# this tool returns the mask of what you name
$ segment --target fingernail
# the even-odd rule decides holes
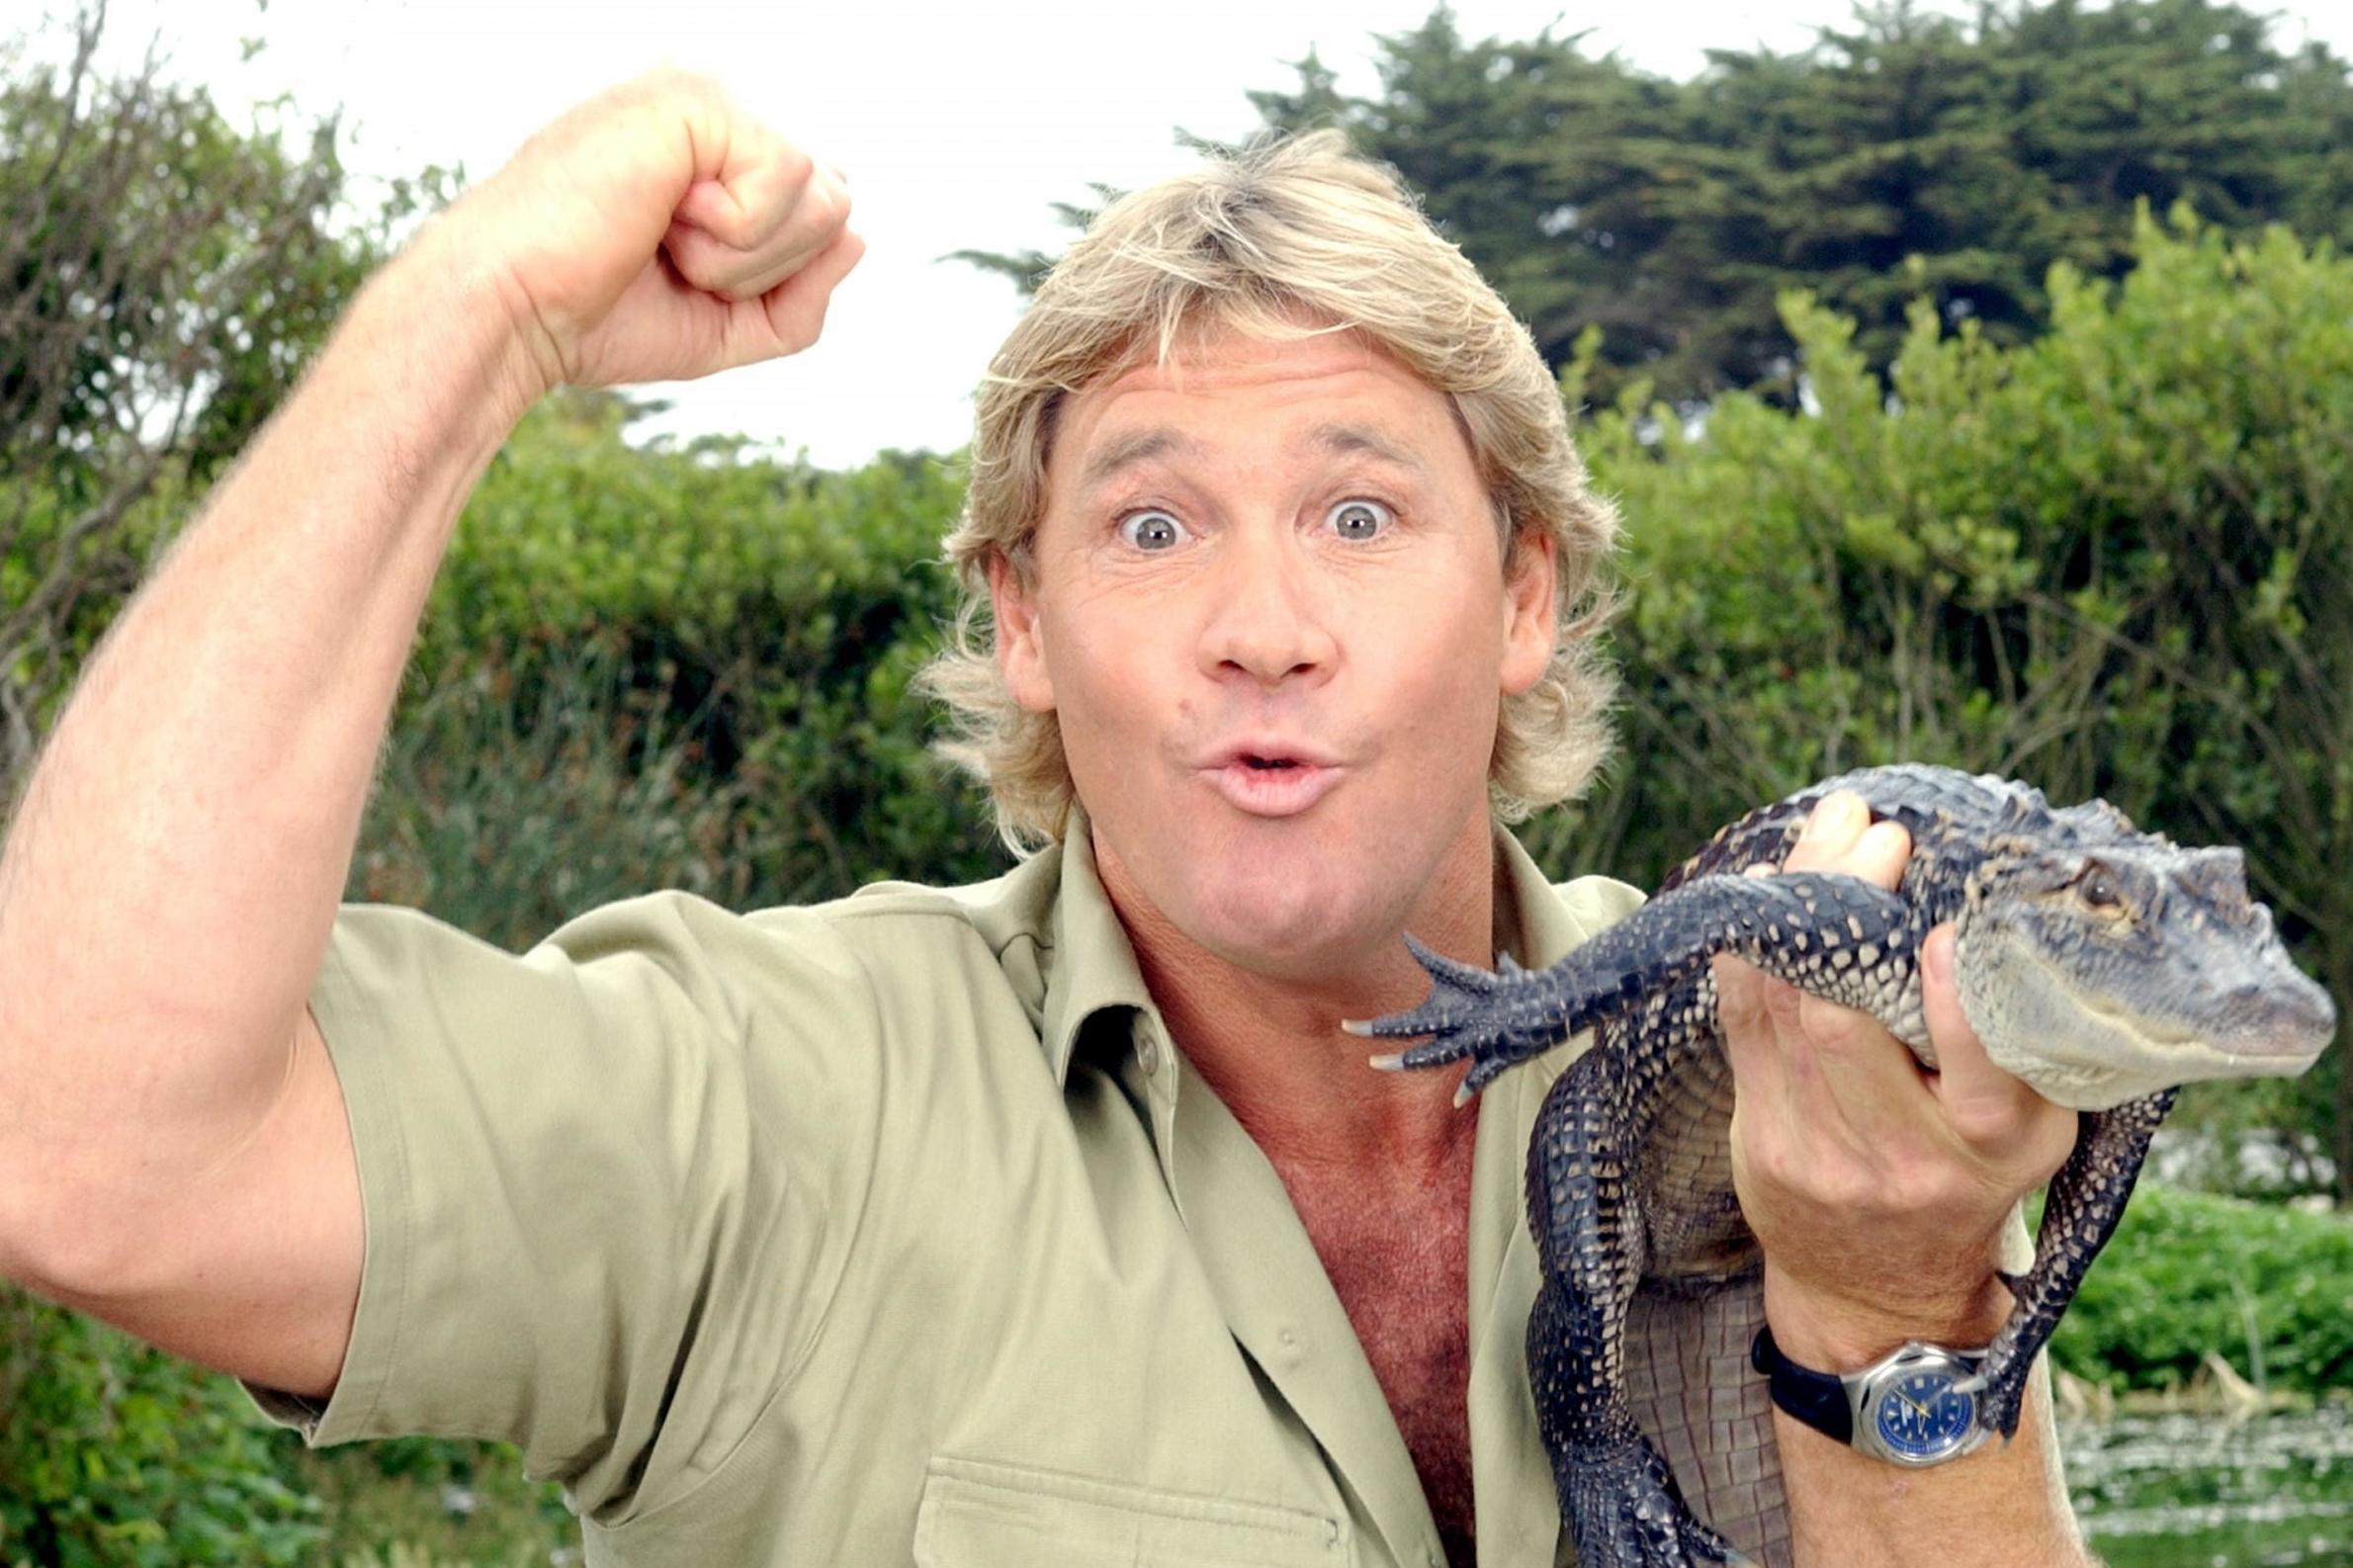
[[[1929,935],[1922,945],[1922,963],[1927,976],[1941,986],[1951,979],[1954,936],[1950,931],[1940,928]]]

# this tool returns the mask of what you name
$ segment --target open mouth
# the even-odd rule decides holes
[[[1239,751],[1208,771],[1213,785],[1232,804],[1255,816],[1286,817],[1308,809],[1338,783],[1340,769],[1304,757]]]

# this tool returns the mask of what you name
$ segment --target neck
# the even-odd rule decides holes
[[[1485,813],[1480,813],[1447,853],[1402,929],[1373,933],[1353,946],[1353,956],[1310,977],[1265,974],[1221,956],[1188,937],[1152,908],[1099,836],[1093,840],[1098,872],[1134,947],[1143,976],[1186,1061],[1280,1169],[1385,1170],[1404,1181],[1422,1181],[1453,1167],[1473,1133],[1476,1119],[1453,1106],[1452,1095],[1465,1068],[1389,1075],[1368,1068],[1369,1043],[1339,1028],[1343,1018],[1363,1018],[1416,1005],[1429,992],[1429,978],[1402,944],[1406,932],[1444,955],[1481,966],[1492,960],[1502,869]]]

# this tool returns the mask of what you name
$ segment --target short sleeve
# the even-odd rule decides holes
[[[521,957],[407,910],[354,905],[341,913],[310,1002],[343,1089],[358,1161],[366,1223],[366,1262],[350,1346],[334,1396],[324,1407],[254,1389],[264,1412],[321,1443],[407,1433],[499,1438],[520,1444],[530,1474],[564,1480],[579,1510],[611,1523],[724,1463],[816,1333],[854,1183],[870,1169],[877,1074],[873,992],[862,965],[825,922],[800,910],[741,917],[682,894],[662,894],[611,906],[574,920]]]

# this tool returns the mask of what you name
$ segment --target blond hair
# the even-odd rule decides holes
[[[988,783],[1005,842],[1021,853],[1061,837],[1074,794],[1055,714],[1030,714],[1013,700],[995,658],[988,566],[998,556],[1027,576],[1030,541],[1046,507],[1046,467],[1061,402],[1155,356],[1165,366],[1184,345],[1228,329],[1276,340],[1349,330],[1394,357],[1453,404],[1493,503],[1508,564],[1530,535],[1557,543],[1555,649],[1547,670],[1531,690],[1505,698],[1489,768],[1491,805],[1501,821],[1517,821],[1583,788],[1609,748],[1606,709],[1615,683],[1591,647],[1612,606],[1603,570],[1616,531],[1613,508],[1590,491],[1556,385],[1525,331],[1466,259],[1432,228],[1391,169],[1351,154],[1338,131],[1264,141],[1124,197],[1106,208],[1053,269],[992,363],[978,395],[967,507],[945,545],[967,594],[948,646],[923,673],[923,684],[951,709],[952,733],[939,751]]]

